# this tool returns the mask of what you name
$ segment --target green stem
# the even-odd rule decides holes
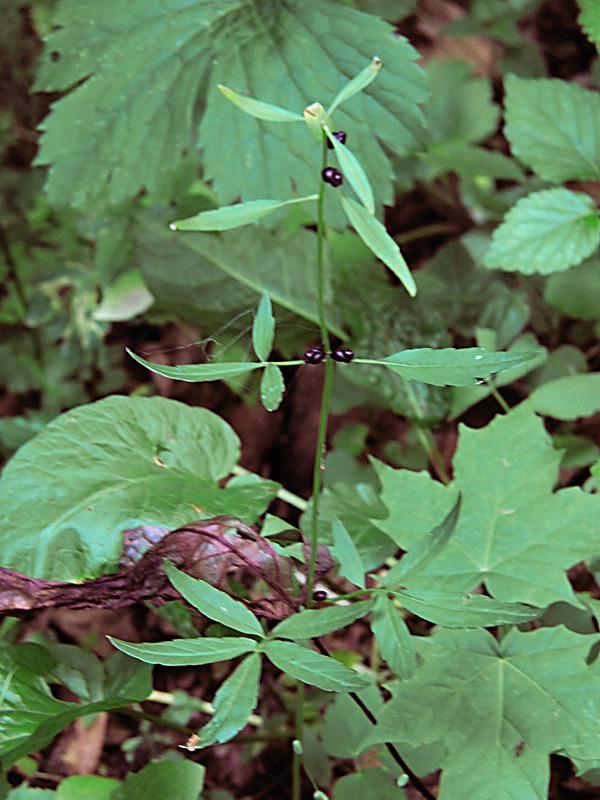
[[[504,413],[509,413],[511,409],[502,396],[495,385],[493,379],[486,379],[486,384],[492,395],[500,406]]]
[[[307,501],[282,487],[277,492],[277,498],[285,502],[303,512],[306,510],[308,504]],[[254,474],[251,471],[244,468],[239,465],[235,465],[230,472],[237,476],[244,476]]]
[[[457,229],[457,225],[447,222],[440,222],[423,226],[412,230],[405,233],[394,236],[396,243],[401,246],[421,239],[443,234],[455,233]]]
[[[303,683],[298,682],[296,696],[295,731],[295,738],[297,742],[302,742],[304,719],[304,705],[305,687]],[[293,751],[292,772],[292,800],[301,800],[301,776],[303,757],[302,753],[294,747]]]

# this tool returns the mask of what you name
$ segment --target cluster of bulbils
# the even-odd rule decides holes
[[[339,187],[343,182],[343,177],[341,172],[336,168],[328,166],[329,167],[324,168],[321,173],[323,181],[335,187]],[[345,144],[346,140],[346,132],[342,131],[337,131],[332,134],[341,144]],[[333,144],[327,139],[327,146],[329,149],[333,149]]]
[[[332,359],[340,363],[350,363],[354,358],[354,354],[351,349],[344,347],[335,348],[329,355]],[[317,364],[322,362],[326,357],[325,351],[321,348],[314,348],[306,351],[303,356],[304,362],[307,364]]]

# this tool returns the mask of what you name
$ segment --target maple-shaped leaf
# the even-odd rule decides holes
[[[47,188],[52,204],[88,207],[100,201],[115,204],[132,197],[143,188],[156,189],[181,158],[183,151],[197,142],[196,120],[202,111],[199,141],[204,154],[206,173],[224,204],[240,197],[289,197],[293,184],[300,193],[311,194],[319,183],[320,148],[304,124],[282,125],[250,117],[233,107],[217,88],[222,83],[241,94],[303,114],[304,107],[317,100],[328,105],[343,86],[378,55],[385,67],[374,83],[335,112],[336,127],[347,130],[353,151],[357,153],[382,202],[391,202],[393,169],[382,145],[394,152],[406,152],[420,134],[423,119],[417,104],[425,98],[425,75],[414,62],[418,53],[383,20],[327,0],[173,0],[166,4],[157,0],[103,0],[60,0],[53,17],[54,30],[48,35],[35,88],[44,92],[71,91],[55,103],[42,126],[44,133],[37,163],[51,165]]]
[[[548,797],[549,753],[559,753],[578,759],[594,759],[600,750],[600,662],[587,663],[588,653],[599,637],[577,634],[561,626],[523,633],[513,628],[501,642],[483,630],[455,631],[438,630],[430,639],[420,641],[422,664],[412,679],[391,685],[393,698],[378,715],[378,724],[368,739],[372,745],[388,741],[403,741],[415,744],[443,741],[445,745],[439,800],[544,800]]]
[[[497,416],[485,429],[473,430],[461,424],[457,449],[454,459],[454,484],[446,489],[423,473],[411,473],[374,462],[384,490],[380,496],[390,512],[386,520],[375,520],[374,524],[406,551],[419,546],[419,542],[449,511],[459,490],[462,497],[461,513],[454,532],[447,545],[420,574],[411,580],[411,586],[453,591],[470,591],[482,583],[493,597],[506,602],[523,602],[542,607],[559,600],[579,604],[564,572],[580,561],[596,553],[600,539],[600,496],[588,494],[575,487],[553,491],[558,475],[560,453],[554,449],[540,419],[528,407],[520,406],[505,416]]]

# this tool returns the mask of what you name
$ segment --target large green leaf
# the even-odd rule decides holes
[[[256,641],[245,637],[227,637],[223,638],[211,637],[179,639],[165,642],[139,644],[125,641],[112,637],[108,637],[112,644],[124,653],[145,663],[169,666],[202,665],[227,660],[254,651],[256,647]]]
[[[52,164],[47,188],[53,204],[89,206],[101,199],[117,204],[144,188],[155,189],[176,164],[193,136],[195,109],[204,107],[199,137],[208,171],[223,202],[264,196],[287,197],[292,177],[300,193],[314,192],[317,180],[315,142],[303,126],[280,125],[248,116],[228,103],[217,87],[222,83],[241,94],[301,114],[306,105],[318,99],[325,104],[377,54],[386,64],[380,76],[367,90],[336,111],[336,123],[350,131],[362,161],[383,202],[392,201],[392,172],[382,144],[398,153],[413,145],[423,123],[417,104],[425,97],[425,77],[414,62],[417,55],[404,39],[392,36],[393,28],[377,18],[326,0],[284,0],[274,6],[269,0],[174,0],[166,6],[156,0],[108,0],[100,5],[90,0],[61,0],[52,19],[55,29],[47,38],[36,88],[48,92],[72,90],[55,104],[43,124],[44,136],[38,163]]]
[[[578,193],[560,187],[534,193],[520,200],[506,215],[503,222],[494,232],[492,242],[483,262],[486,267],[531,274],[548,274],[577,265],[596,250],[600,241],[600,223],[595,203],[589,195]]]
[[[205,767],[190,760],[176,761],[165,758],[165,760],[151,762],[138,772],[128,774],[124,782],[111,796],[111,800],[146,800],[150,797],[168,797],[172,800],[198,800],[203,787],[205,771]]]
[[[579,417],[589,416],[600,410],[600,373],[590,373],[588,374],[568,375],[548,382],[535,389],[530,396],[529,401],[536,412],[563,420],[573,420]]]
[[[484,631],[439,631],[429,640],[421,640],[420,652],[424,662],[412,680],[394,685],[393,698],[378,715],[379,723],[370,738],[371,742],[406,741],[418,744],[442,740],[445,744],[439,800],[544,800],[548,797],[549,754],[556,752],[579,758],[596,758],[600,747],[600,737],[597,722],[600,711],[600,678],[598,661],[587,663],[588,654],[597,637],[578,635],[561,626],[522,633],[514,629],[500,642]]]
[[[597,180],[600,176],[600,95],[575,84],[556,79],[524,79],[510,74],[505,80],[506,98],[506,117],[505,134],[509,141],[513,154],[545,180],[560,182],[577,179],[584,180]]]
[[[582,319],[593,320],[600,318],[600,258],[596,255],[588,259],[583,263],[569,270],[565,273],[555,273],[547,280],[544,292],[545,299],[564,314],[570,316]]]
[[[354,670],[329,657],[320,654],[311,649],[303,647],[293,642],[277,640],[270,640],[264,646],[264,653],[274,665],[292,677],[305,683],[316,686],[324,691],[345,692],[365,688],[369,680]]]
[[[380,359],[354,359],[357,365],[362,363],[384,366],[405,378],[439,386],[459,386],[475,384],[488,377],[509,368],[524,364],[536,357],[537,353],[503,352],[489,352],[480,348],[444,348],[437,350],[429,348],[419,348],[400,352]]]
[[[275,485],[255,479],[251,484],[221,489],[216,482],[227,476],[239,458],[239,440],[229,425],[207,409],[189,407],[167,398],[111,397],[73,410],[54,420],[37,436],[22,447],[6,467],[0,481],[0,549],[3,565],[33,576],[66,580],[113,571],[121,556],[123,531],[140,525],[155,524],[171,528],[195,519],[192,504],[200,506],[207,515],[229,514],[251,521],[265,508],[275,492]]]
[[[574,487],[553,492],[559,469],[560,453],[554,450],[541,421],[530,408],[523,406],[496,418],[486,427],[475,431],[460,425],[459,442],[454,461],[454,485],[446,489],[425,474],[393,469],[375,461],[375,465],[383,488],[381,498],[391,510],[388,519],[375,521],[376,525],[409,552],[450,509],[458,488],[462,498],[461,512],[455,532],[444,548],[421,574],[411,576],[411,587],[446,591],[469,592],[482,583],[493,597],[504,602],[518,601],[541,607],[560,600],[579,605],[564,572],[580,561],[597,553],[600,534],[600,496],[585,493]]]

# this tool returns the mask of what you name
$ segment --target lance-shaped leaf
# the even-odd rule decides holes
[[[342,575],[350,581],[361,588],[365,588],[365,570],[359,553],[354,542],[346,528],[340,519],[336,517],[333,521],[332,530],[335,549],[335,554],[340,563]]]
[[[416,659],[413,639],[401,615],[400,610],[387,595],[378,595],[371,617],[371,627],[381,654],[389,667],[399,679],[403,680],[412,676],[416,667]]]
[[[266,364],[262,377],[261,375],[260,392],[261,401],[266,411],[275,411],[279,406],[283,397],[285,386],[283,375],[279,367],[275,364],[271,362]]]
[[[526,363],[536,357],[537,353],[523,352],[489,352],[479,348],[466,348],[462,349],[446,348],[436,350],[429,348],[420,348],[398,352],[379,360],[365,359],[355,359],[355,363],[379,364],[408,379],[439,386],[461,386],[474,384],[503,370]]]
[[[303,116],[297,112],[293,112],[281,107],[271,104],[240,94],[229,88],[220,84],[218,88],[225,97],[241,109],[246,113],[256,118],[273,122],[300,122],[304,121]]]
[[[244,637],[211,637],[179,639],[165,642],[139,644],[125,641],[109,636],[108,638],[115,647],[130,656],[146,663],[170,666],[203,665],[231,659],[252,652],[257,648],[255,640]]]
[[[172,367],[148,361],[126,348],[127,353],[140,364],[155,373],[172,379],[190,382],[201,382],[233,378],[263,367],[262,363],[246,362],[212,363],[203,364],[181,365]]]
[[[166,561],[165,570],[172,584],[188,602],[209,618],[235,630],[248,634],[263,637],[264,632],[260,623],[256,616],[239,601],[235,600],[226,593],[212,586],[205,581],[195,579]]]
[[[258,359],[263,362],[266,361],[272,349],[273,345],[275,329],[275,319],[272,312],[272,308],[269,294],[265,292],[262,296],[253,320],[252,335],[253,348]]]
[[[426,566],[445,546],[455,529],[460,510],[461,498],[460,493],[453,506],[441,523],[425,536],[420,545],[415,547],[390,569],[385,579],[386,588],[399,584],[405,585],[410,582],[411,575],[418,575]]]
[[[345,692],[363,689],[371,682],[352,669],[329,657],[321,655],[310,649],[305,648],[295,643],[278,640],[271,640],[265,644],[264,651],[269,660],[278,668],[292,677],[304,683],[316,686],[324,691]]]
[[[329,115],[341,104],[365,89],[376,77],[383,65],[383,63],[379,57],[374,56],[369,65],[359,72],[336,96],[328,110]]]
[[[462,595],[458,593],[421,589],[411,589],[404,591],[394,591],[393,593],[410,612],[433,623],[452,628],[464,628],[491,627],[508,624],[519,624],[536,619],[544,610],[517,603],[505,603],[483,595],[477,594]]]
[[[324,635],[340,629],[350,624],[368,613],[374,604],[371,600],[357,602],[347,606],[335,605],[320,609],[310,609],[304,610],[287,618],[278,624],[271,632],[271,637],[283,637],[297,639],[306,639]]]
[[[198,733],[199,738],[197,749],[213,744],[226,742],[234,736],[244,727],[257,704],[260,674],[261,670],[261,656],[257,653],[253,653],[245,658],[229,677],[222,684],[216,694],[213,703],[215,713],[212,719]]]
[[[375,255],[389,267],[402,283],[411,296],[416,296],[416,285],[413,278],[396,242],[389,236],[383,224],[361,205],[355,201],[340,194],[342,206],[351,224],[365,244],[372,250]]]
[[[314,194],[285,201],[274,199],[263,199],[253,200],[219,208],[201,212],[191,217],[173,222],[169,226],[172,230],[183,231],[195,231],[200,232],[228,230],[241,227],[255,222],[263,218],[280,208],[290,205],[318,199],[318,195]]]
[[[364,206],[371,214],[375,214],[375,205],[373,191],[367,176],[358,160],[351,151],[334,136],[326,124],[323,127],[329,141],[332,145],[337,158],[340,169],[345,179],[347,179]]]

